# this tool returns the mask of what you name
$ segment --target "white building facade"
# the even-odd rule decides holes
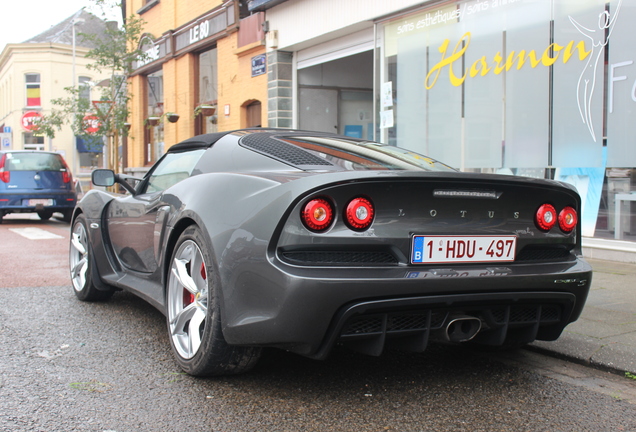
[[[87,148],[82,139],[74,136],[70,126],[65,126],[52,138],[39,135],[34,124],[38,117],[46,115],[53,107],[52,100],[71,96],[65,89],[76,84],[81,90],[80,97],[91,99],[100,97],[91,86],[108,76],[90,69],[86,66],[93,61],[85,57],[89,49],[78,34],[103,28],[104,23],[89,13],[80,11],[44,33],[22,43],[7,44],[0,55],[0,131],[2,139],[0,145],[2,150],[17,150],[21,149],[54,151],[62,154],[74,174],[89,173],[91,169],[101,165],[102,148]],[[71,43],[75,32],[76,44]]]

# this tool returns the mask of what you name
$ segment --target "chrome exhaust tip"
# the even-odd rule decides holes
[[[461,342],[467,342],[474,338],[481,329],[482,324],[480,318],[469,316],[461,315],[459,316],[450,316],[443,330],[443,336],[446,341],[458,343]]]

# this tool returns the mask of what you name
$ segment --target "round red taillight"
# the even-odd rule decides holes
[[[556,224],[557,220],[557,214],[555,209],[553,205],[547,204],[543,204],[537,211],[535,218],[536,223],[539,228],[544,231],[548,231]]]
[[[577,224],[578,220],[577,213],[575,209],[567,205],[559,214],[558,219],[559,225],[562,231],[567,232],[571,232]]]
[[[374,209],[372,203],[367,198],[357,197],[350,201],[345,210],[345,219],[349,227],[356,230],[365,230],[371,225],[374,215]]]
[[[309,229],[315,231],[322,231],[328,228],[333,220],[334,214],[332,204],[327,199],[321,198],[315,198],[305,204],[301,212],[301,218],[305,226]]]

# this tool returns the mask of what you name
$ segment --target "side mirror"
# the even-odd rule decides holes
[[[109,187],[114,185],[116,180],[115,179],[115,175],[114,171],[106,169],[97,169],[91,172],[91,180],[94,185],[98,186]]]

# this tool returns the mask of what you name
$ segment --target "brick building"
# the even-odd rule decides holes
[[[124,151],[124,166],[143,168],[153,163],[172,145],[197,134],[263,125],[267,123],[267,76],[262,13],[251,14],[236,1],[190,1],[186,6],[177,0],[134,0],[125,2],[126,16],[139,15],[146,22],[138,46],[148,55],[145,60],[137,64],[129,80],[132,95],[130,124],[131,129]],[[169,120],[167,113],[178,113],[179,118],[175,123]]]

